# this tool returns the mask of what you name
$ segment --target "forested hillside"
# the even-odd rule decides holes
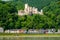
[[[5,1],[0,1],[0,27],[2,27],[6,30],[7,29],[36,29],[45,28],[43,29],[50,28],[48,29],[52,28],[56,28],[56,29],[60,28],[60,1],[54,0],[47,0],[41,1],[43,0],[36,0],[38,1],[34,0],[27,1],[25,0],[16,0],[12,1],[9,1],[11,2]],[[30,6],[34,6],[40,9],[42,8],[44,12],[44,15],[38,15],[40,14],[35,15],[31,15],[33,16],[29,15],[19,16],[17,14],[18,9],[24,9],[24,3],[27,3],[28,2]]]
[[[16,17],[17,11],[17,10],[15,6],[16,5],[12,5],[14,4],[8,2],[4,2],[0,1],[0,27],[1,27],[5,28],[3,29],[14,28],[13,26],[15,25],[15,21],[17,20],[17,15]]]
[[[27,3],[31,6],[33,7],[33,6],[39,9],[39,10],[46,6],[47,6],[52,2],[56,2],[60,0],[15,0],[11,2],[12,4],[16,5],[16,6],[18,10],[20,9],[24,9],[24,4]]]
[[[60,28],[60,1],[56,2],[51,2],[50,5],[43,8],[44,12],[44,16],[45,15],[52,20],[53,20],[53,25],[54,23],[56,27],[59,28]]]
[[[50,2],[59,1],[57,0],[15,0],[16,5],[17,3],[17,8],[20,9],[22,8],[23,9],[24,4],[27,3],[31,6],[37,7],[39,10],[46,6],[50,4]]]

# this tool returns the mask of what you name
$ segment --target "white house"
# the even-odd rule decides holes
[[[0,28],[0,33],[3,33],[4,31],[4,30],[1,26]]]
[[[20,29],[12,29],[8,30],[5,30],[5,33],[26,33],[26,30]]]

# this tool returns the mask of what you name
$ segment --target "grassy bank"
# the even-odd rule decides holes
[[[23,34],[11,33],[0,33],[0,38],[2,36],[6,36],[6,37],[10,36],[10,37],[14,36],[25,37],[60,37],[60,34]]]

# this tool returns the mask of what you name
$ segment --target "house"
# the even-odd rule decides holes
[[[5,30],[5,33],[9,33],[9,30]]]
[[[27,30],[19,29],[11,29],[9,30],[5,30],[5,33],[25,33],[26,31]]]
[[[59,34],[60,33],[60,29],[59,28],[57,32],[54,32]]]
[[[5,33],[31,33],[36,34],[34,33],[39,34],[51,34],[55,33],[60,33],[60,29],[58,29],[58,32],[56,32],[56,29],[38,29],[40,30],[34,29],[29,29],[28,31],[23,29],[11,29],[9,30],[5,30]],[[2,30],[1,29],[1,31],[2,31]]]
[[[39,33],[44,33],[46,31],[43,29],[39,29]]]
[[[20,29],[19,32],[20,33],[26,33],[28,31]]]
[[[55,33],[56,30],[54,29],[40,29],[39,32],[40,33],[48,34]]]
[[[0,33],[3,33],[4,31],[4,30],[1,26],[0,28]]]
[[[5,33],[19,33],[17,29],[11,29],[9,30],[5,30]]]
[[[29,28],[28,33],[39,33],[39,31],[35,29],[30,29]]]
[[[60,29],[58,29],[58,33],[60,33]]]
[[[46,33],[50,34],[51,33],[55,33],[57,31],[54,29],[45,29],[47,30]]]

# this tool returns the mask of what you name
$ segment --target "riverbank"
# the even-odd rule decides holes
[[[12,33],[0,33],[0,37],[60,37],[60,34],[20,34],[14,33],[16,34]]]

